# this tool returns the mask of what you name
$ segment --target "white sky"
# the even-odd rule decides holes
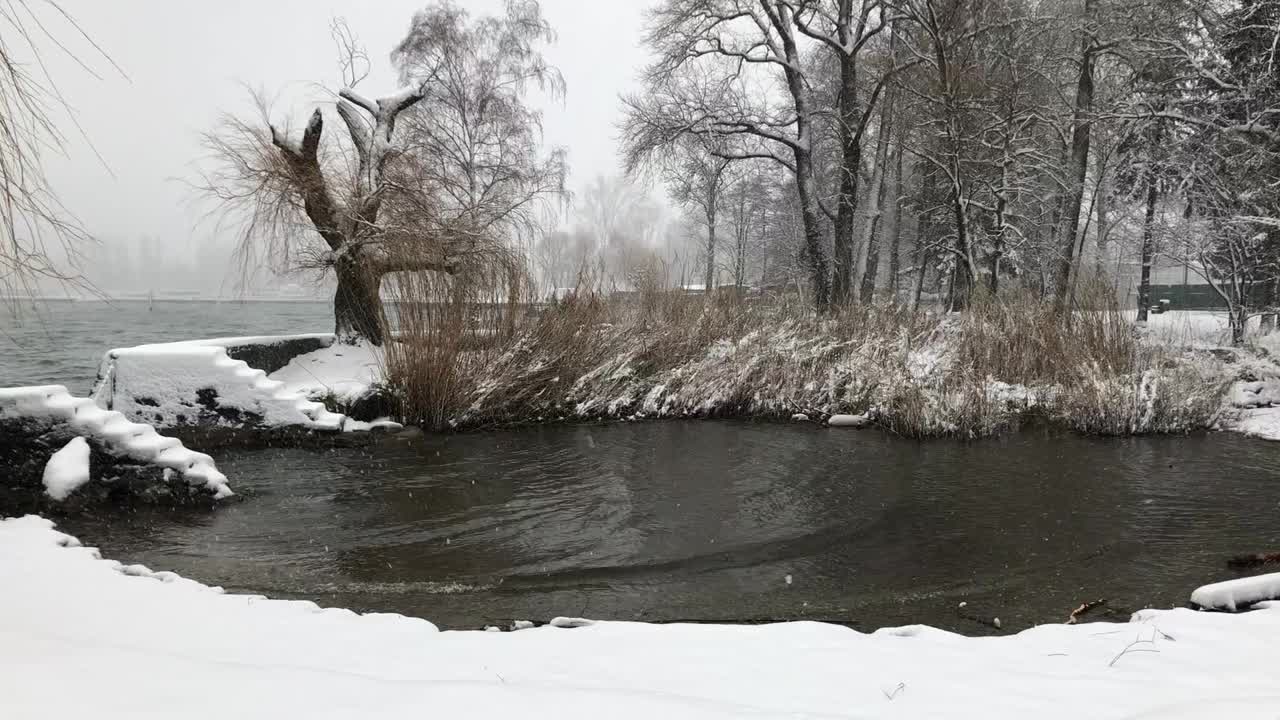
[[[128,75],[125,80],[78,42],[68,42],[104,79],[95,79],[79,68],[50,42],[38,43],[59,89],[75,109],[81,127],[107,165],[102,164],[70,124],[66,157],[46,157],[47,173],[64,203],[100,238],[126,240],[152,234],[178,244],[209,241],[211,227],[199,224],[199,213],[182,181],[200,155],[199,133],[213,125],[221,112],[245,107],[244,84],[281,92],[294,103],[295,126],[302,120],[310,84],[320,82],[335,88],[339,80],[335,47],[328,28],[333,17],[343,16],[373,58],[374,74],[361,86],[368,94],[396,89],[388,55],[426,0],[58,0],[61,4]],[[618,173],[615,143],[619,93],[630,89],[647,56],[639,46],[644,2],[637,0],[542,0],[544,13],[560,35],[546,55],[564,74],[568,91],[563,103],[545,105],[546,143],[568,147],[572,188],[579,188],[597,175]],[[459,0],[459,4],[477,14],[500,7],[499,0]],[[48,23],[60,40],[76,40],[65,24]],[[290,106],[288,101],[277,104],[276,121],[282,121]]]

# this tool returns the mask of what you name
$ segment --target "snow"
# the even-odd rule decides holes
[[[1202,608],[1235,611],[1262,601],[1280,600],[1280,572],[1214,583],[1198,588],[1191,595],[1191,602]]]
[[[547,626],[515,632],[441,632],[422,619],[321,609],[311,603],[228,594],[173,575],[103,560],[39,517],[0,522],[0,717],[117,719],[147,717],[192,720],[444,717],[651,718],[918,718],[955,717],[1069,719],[1271,717],[1280,709],[1273,650],[1280,633],[1280,604],[1241,615],[1176,610],[1139,612],[1130,623],[1041,626],[1013,636],[971,639],[920,625],[865,634],[842,627],[808,622],[759,626],[671,625],[603,622],[567,629]]]
[[[1229,321],[1226,312],[1206,311],[1172,311],[1159,314],[1149,314],[1146,326],[1146,336],[1148,341],[1177,346],[1214,346],[1229,345],[1231,340]],[[1136,310],[1129,311],[1136,322]],[[1255,318],[1252,326],[1258,325]]]
[[[333,333],[302,333],[300,334],[256,336],[230,336],[211,338],[204,338],[153,344],[139,347],[162,348],[176,346],[209,346],[226,348],[253,345],[270,345],[299,340],[317,340],[332,344],[335,337]]]
[[[330,394],[340,401],[349,402],[356,400],[382,378],[383,359],[380,349],[367,344],[355,345],[337,343],[293,358],[287,365],[269,376],[272,381],[281,383],[284,392],[312,398]]]
[[[78,436],[72,439],[62,448],[52,455],[46,465],[43,475],[43,483],[49,496],[58,501],[64,501],[72,492],[90,481],[90,448],[85,438]]]
[[[119,411],[101,409],[93,399],[73,397],[62,385],[9,388],[0,388],[0,419],[31,420],[66,424],[79,435],[96,439],[109,453],[176,471],[191,485],[204,487],[219,500],[233,495],[225,476],[216,469],[212,459],[207,455],[189,450],[178,439],[162,436],[150,425],[130,421]]]
[[[403,425],[389,418],[384,417],[368,422],[358,421],[350,418],[346,418],[342,427],[343,432],[368,432],[372,431],[391,432],[397,432],[404,429]]]
[[[1280,440],[1280,407],[1268,407],[1251,409],[1240,412],[1235,419],[1227,427],[1231,430],[1256,438],[1270,440]]]
[[[340,430],[345,419],[282,382],[268,378],[266,373],[228,356],[226,347],[238,344],[268,344],[273,341],[316,336],[290,336],[277,338],[226,338],[147,345],[109,350],[103,362],[100,381],[94,393],[95,402],[134,418],[146,419],[165,426],[192,423],[201,409],[200,395],[212,390],[217,408],[252,414],[262,424],[269,427],[300,426],[321,430]]]

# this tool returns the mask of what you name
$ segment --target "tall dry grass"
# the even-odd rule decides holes
[[[389,278],[388,286],[397,328],[383,355],[385,379],[399,402],[401,419],[432,429],[445,429],[472,392],[474,373],[516,333],[522,311],[529,306],[530,287],[524,265],[517,255],[498,248],[469,257],[452,276],[438,273],[400,273]]]
[[[979,295],[958,321],[955,362],[980,376],[990,376],[1009,383],[1048,384],[1071,382],[1078,377],[1082,368],[1095,367],[1107,374],[1130,374],[1146,363],[1145,351],[1131,323],[1121,310],[1112,290],[1104,285],[1089,283],[1080,292],[1076,311],[1064,314],[1056,310],[1053,301],[1025,291],[1006,294],[997,299]]]
[[[731,292],[693,295],[642,280],[634,293],[607,293],[585,274],[574,293],[545,304],[533,303],[525,277],[515,265],[497,272],[450,278],[402,278],[396,286],[400,332],[386,354],[388,383],[395,388],[405,420],[433,428],[468,427],[555,420],[682,417],[743,417],[783,419],[800,412],[816,418],[837,413],[868,414],[889,431],[912,437],[976,437],[998,433],[1034,413],[1081,432],[1104,434],[1187,431],[1211,424],[1225,390],[1215,369],[1190,365],[1166,349],[1142,343],[1108,292],[1088,287],[1078,295],[1079,310],[1064,316],[1035,296],[1019,294],[977,299],[964,315],[937,315],[886,303],[855,306],[820,315],[801,305],[769,302]]]

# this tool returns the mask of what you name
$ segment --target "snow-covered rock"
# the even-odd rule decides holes
[[[126,719],[144,717],[213,720],[377,718],[440,717],[596,719],[771,718],[896,718],[978,717],[995,719],[1274,718],[1280,699],[1273,660],[1280,631],[1280,604],[1242,615],[1175,610],[1139,612],[1130,623],[1044,626],[1001,638],[969,638],[922,626],[868,634],[833,625],[794,623],[750,627],[599,622],[569,631],[547,626],[515,633],[440,632],[427,621],[392,615],[360,615],[344,610],[322,610],[312,603],[230,594],[166,573],[104,560],[39,517],[0,522],[0,717]]]
[[[53,499],[59,501],[65,500],[74,491],[90,481],[90,446],[83,436],[76,436],[51,456],[44,469],[42,480],[46,493]]]
[[[1208,609],[1223,610],[1234,612],[1264,601],[1280,600],[1280,573],[1268,574],[1219,582],[1198,588],[1191,595],[1191,602],[1197,606]]]
[[[307,339],[320,343],[323,336],[286,336],[278,338],[226,338],[147,345],[109,350],[104,358],[92,396],[99,405],[163,427],[203,424],[215,424],[255,428],[295,427],[334,431],[341,430],[345,418],[306,396],[299,388],[268,377],[267,373],[229,355],[231,349],[246,354],[246,348],[268,347]]]
[[[151,425],[129,421],[121,412],[99,408],[91,398],[75,398],[62,386],[37,386],[14,388],[0,388],[0,444],[12,451],[8,471],[11,477],[18,471],[19,461],[44,460],[48,455],[40,456],[40,448],[50,451],[78,436],[86,439],[107,457],[153,468],[163,482],[179,477],[186,486],[219,499],[233,495],[226,479],[208,455],[190,450],[178,439],[160,435]],[[76,444],[58,462],[54,471],[59,489],[64,489],[67,481],[78,478],[81,451]],[[50,496],[57,496],[51,487]]]
[[[838,414],[830,417],[826,424],[831,427],[842,427],[861,428],[869,426],[872,421],[868,415],[862,414],[858,415],[842,414]]]

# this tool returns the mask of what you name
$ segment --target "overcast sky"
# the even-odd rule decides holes
[[[87,51],[82,43],[69,43],[103,79],[90,77],[47,40],[41,53],[102,162],[71,126],[67,157],[47,157],[48,175],[65,203],[99,237],[128,239],[150,234],[183,243],[208,242],[210,227],[198,223],[200,214],[178,177],[188,176],[200,154],[199,133],[213,125],[221,111],[245,107],[245,84],[285,94],[275,110],[279,122],[293,108],[296,127],[318,82],[336,88],[339,76],[329,25],[333,17],[344,17],[374,59],[374,73],[361,87],[369,94],[396,89],[388,56],[425,0],[89,0],[58,0],[127,75],[125,79]],[[541,0],[545,14],[560,36],[547,55],[563,73],[569,90],[563,102],[545,106],[546,143],[568,147],[572,172],[571,187],[578,188],[597,175],[618,172],[616,146],[617,94],[631,87],[647,56],[639,46],[643,3],[630,0]],[[478,14],[498,8],[501,0],[461,0],[459,4]],[[72,35],[66,26],[53,22],[48,27],[62,40]]]

